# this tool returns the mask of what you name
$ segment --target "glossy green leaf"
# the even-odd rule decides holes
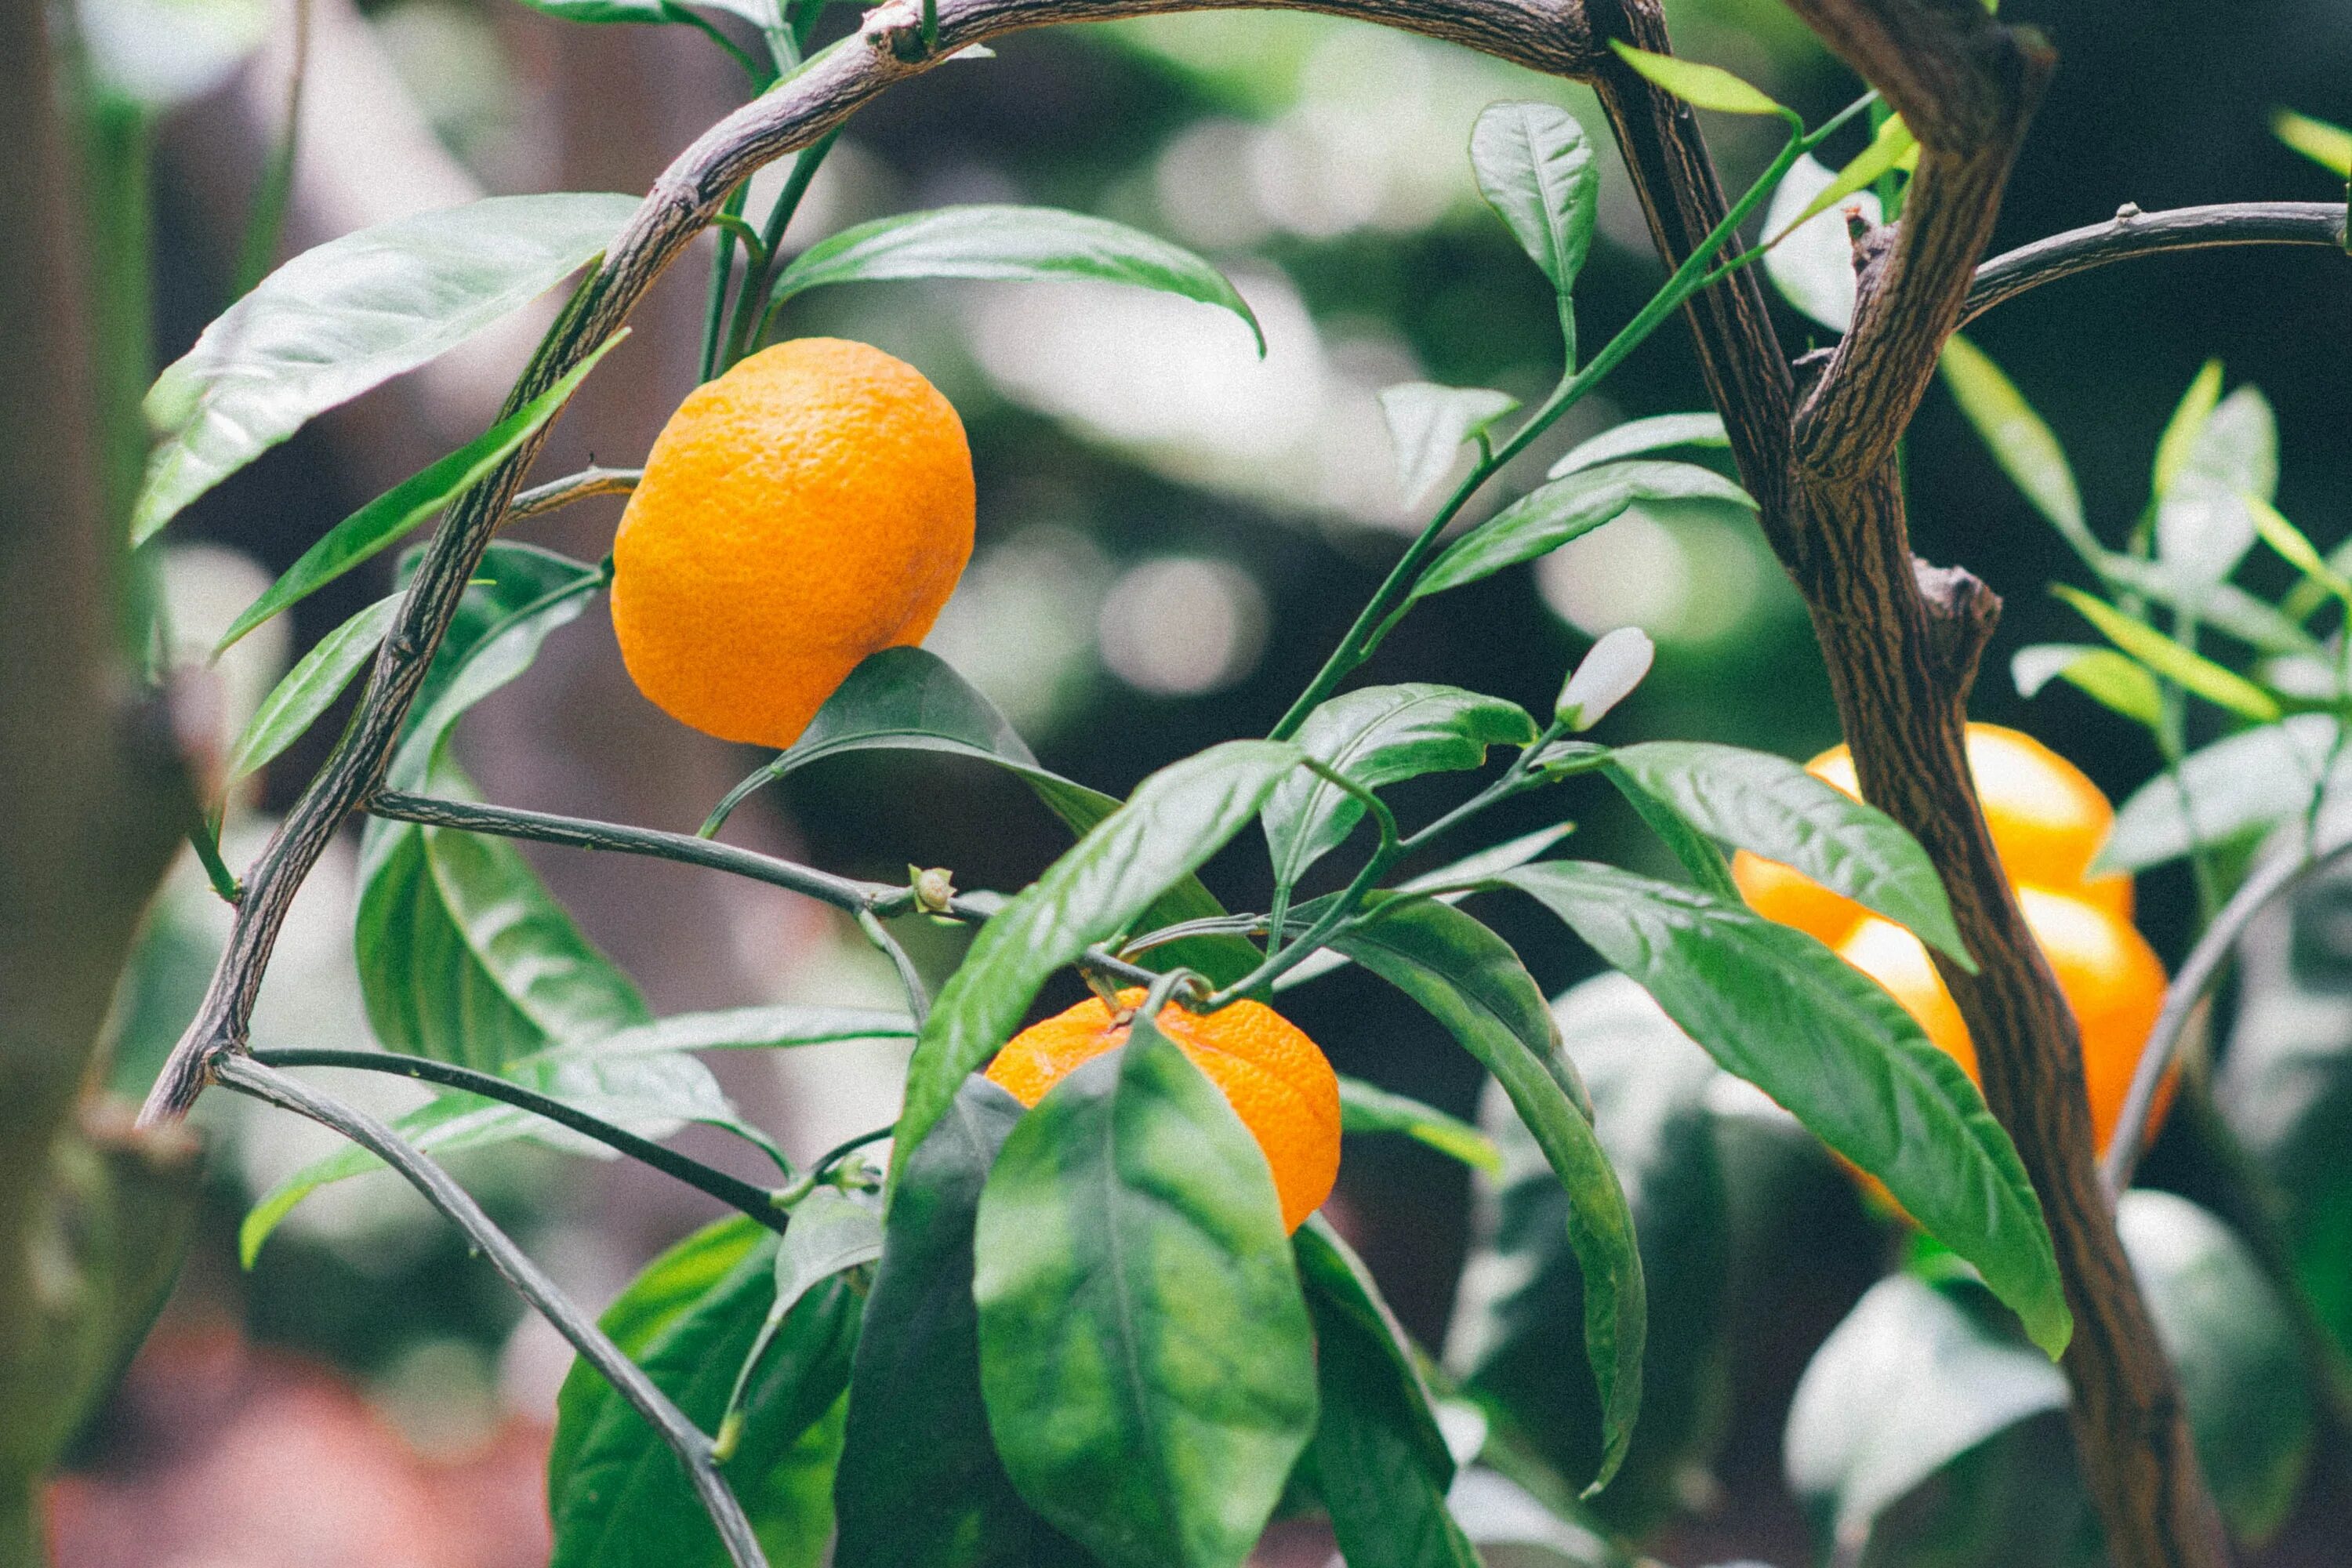
[[[2283,712],[2277,700],[2252,682],[2107,604],[2066,584],[2053,584],[2052,592],[2074,608],[2111,642],[2154,672],[2213,704],[2260,724],[2277,721]]]
[[[2319,652],[2320,645],[2294,616],[2294,595],[2291,594],[2284,611],[2231,584],[2185,584],[2160,562],[2111,552],[2100,559],[2097,569],[2112,584],[2173,608],[2192,611],[2208,626],[2252,647],[2270,653],[2291,656]],[[2317,606],[2314,599],[2303,613]]]
[[[2086,559],[2096,560],[2104,553],[2088,527],[2075,478],[2063,447],[2044,421],[1997,363],[1962,335],[1948,339],[1937,367],[1961,411],[2003,471],[2041,514]]]
[[[1597,209],[1598,173],[1590,143],[1575,117],[1554,104],[1513,100],[1489,106],[1477,117],[1471,138],[1471,159],[1480,192],[1565,302],[1590,252]]]
[[[2352,757],[2340,756],[2339,723],[2326,714],[2300,714],[2226,738],[2185,756],[2176,772],[2158,774],[2126,799],[2094,868],[2098,872],[2143,869],[2186,854],[2198,844],[2218,845],[2269,828],[2309,809],[2325,776],[2332,801],[2352,772]]]
[[[1592,1089],[1600,1142],[1622,1184],[1635,1222],[1650,1312],[1643,1360],[1643,1412],[1618,1478],[1591,1505],[1614,1528],[1639,1536],[1676,1511],[1686,1472],[1706,1463],[1723,1427],[1729,1397],[1729,1195],[1706,1092],[1721,1077],[1712,1062],[1631,979],[1608,973],[1571,989],[1553,1005],[1567,1051]],[[1601,1454],[1601,1414],[1593,1378],[1577,1358],[1560,1354],[1560,1326],[1575,1319],[1584,1294],[1582,1270],[1568,1245],[1569,1199],[1498,1087],[1489,1085],[1479,1117],[1506,1156],[1503,1171],[1477,1185],[1473,1237],[1452,1316],[1446,1364],[1562,1475],[1588,1474]]]
[[[793,260],[777,279],[772,298],[780,301],[810,288],[843,282],[940,278],[1007,280],[1093,279],[1157,289],[1230,310],[1249,325],[1264,354],[1264,332],[1243,298],[1217,268],[1181,247],[1110,220],[1053,208],[1007,205],[963,205],[898,215],[852,226],[816,243]]]
[[[819,710],[799,741],[768,765],[767,776],[779,779],[812,763],[848,752],[870,750],[922,751],[985,762],[1016,774],[1072,831],[1084,835],[1118,807],[1118,800],[1044,769],[1001,710],[943,660],[918,647],[885,649],[864,659]],[[1238,935],[1190,938],[1163,951],[1163,960],[1196,969],[1221,985],[1238,979],[1255,967],[1261,954]],[[1223,915],[1225,910],[1195,878],[1188,875],[1172,885],[1141,918],[1152,927]]]
[[[1035,1536],[1047,1529],[1012,1489],[988,1432],[980,1385],[977,1310],[972,1297],[974,1215],[990,1169],[1024,1108],[991,1080],[975,1076],[960,1090],[949,1112],[909,1158],[887,1215],[884,1249],[873,1280],[851,1382],[847,1434],[834,1491],[839,1528],[837,1568],[894,1568],[915,1563],[943,1568],[1031,1568]]]
[[[1601,770],[1670,852],[1699,889],[1717,898],[1735,901],[1741,898],[1727,860],[1718,845],[1666,795],[1647,788],[1617,764],[1612,752],[1601,761]],[[1564,692],[1560,704],[1564,712],[1570,708]]]
[[[774,1299],[770,1310],[770,1319],[780,1319],[814,1288],[835,1276],[878,1259],[884,1244],[882,1218],[874,1205],[835,1186],[821,1186],[809,1193],[791,1212],[790,1224],[776,1251]]]
[[[2020,648],[2012,657],[2011,678],[2020,695],[2031,699],[2054,679],[2063,679],[2110,710],[2154,730],[2163,723],[2161,692],[2154,677],[2146,667],[2110,647],[2074,644],[2037,644]]]
[[[1319,1218],[1310,1218],[1293,1239],[1315,1331],[1319,1415],[1304,1463],[1329,1515],[1334,1536],[1349,1568],[1479,1568],[1479,1559],[1447,1510],[1445,1496],[1454,1468],[1430,1408],[1429,1395],[1402,1336],[1360,1262]]]
[[[1543,1500],[1491,1468],[1473,1467],[1461,1471],[1448,1495],[1449,1508],[1466,1537],[1473,1542],[1487,1568],[1623,1568],[1624,1554],[1598,1531],[1548,1498]]]
[[[2205,424],[2221,400],[2224,369],[2220,360],[2209,358],[2193,379],[2160,436],[2154,462],[2151,482],[2151,493],[2158,501],[2168,493],[2189,462],[2190,453]]]
[[[1821,1519],[1826,1533],[1843,1541],[1861,1538],[1884,1510],[1959,1456],[2029,1415],[2066,1406],[2065,1378],[2051,1362],[1992,1327],[1965,1283],[1943,1289],[1906,1274],[1874,1285],[1812,1357],[1792,1399],[1782,1448],[1790,1487]]]
[[[1680,447],[1728,447],[1728,437],[1719,415],[1706,412],[1654,416],[1624,422],[1580,443],[1551,466],[1546,477],[1556,479],[1613,460]]]
[[[1894,820],[1778,755],[1706,742],[1658,741],[1613,750],[1609,766],[1673,806],[1709,837],[1785,865],[1901,925],[1974,972],[1940,879],[1923,848]]]
[[[287,263],[207,327],[189,353],[164,371],[146,397],[145,414],[158,438],[132,521],[132,542],[148,539],[190,501],[321,413],[443,353],[542,294],[600,253],[639,205],[636,196],[567,193],[487,198],[463,206],[394,220],[321,245]]]
[[[1500,1084],[1568,1194],[1568,1240],[1585,1273],[1582,1310],[1586,1352],[1601,1401],[1603,1441],[1591,1487],[1604,1486],[1622,1462],[1641,1406],[1643,1347],[1647,1322],[1642,1265],[1624,1194],[1594,1131],[1591,1101],[1562,1048],[1551,1012],[1511,947],[1473,917],[1432,899],[1397,898],[1383,902],[1332,942],[1358,963],[1395,985],[1439,1020]]]
[[[1454,467],[1462,447],[1520,405],[1517,398],[1492,389],[1451,387],[1419,381],[1383,387],[1378,396],[1394,450],[1400,493],[1406,506],[1419,505],[1432,497]]]
[[[400,595],[382,599],[360,611],[316,644],[277,684],[257,710],[233,749],[226,771],[231,781],[251,774],[275,759],[334,703],[352,679],[371,658],[388,632],[401,604]]]
[[[1222,1093],[1145,1017],[1139,1016],[1124,1047],[1072,1071],[1012,1131],[988,1178],[978,1207],[973,1292],[979,1310],[981,1380],[992,1433],[1014,1485],[1030,1504],[1110,1568],[1238,1568],[1255,1543],[1316,1422],[1313,1335],[1265,1160]]]
[[[1710,502],[1753,511],[1757,503],[1733,481],[1697,465],[1639,458],[1581,470],[1544,484],[1460,537],[1437,558],[1412,588],[1412,600],[1479,580],[1512,565],[1546,554],[1646,501]]]
[[[1343,1075],[1339,1076],[1343,1132],[1353,1135],[1392,1133],[1404,1135],[1467,1166],[1492,1174],[1500,1170],[1501,1157],[1493,1141],[1475,1127],[1412,1098],[1389,1091],[1360,1079]]]
[[[1916,168],[1920,146],[1900,115],[1890,115],[1879,124],[1871,142],[1838,171],[1832,181],[1812,198],[1795,218],[1779,227],[1776,234],[1798,227],[1899,169],[1907,171]]]
[[[1745,115],[1781,114],[1781,106],[1767,95],[1727,70],[1679,58],[1640,49],[1617,39],[1611,39],[1611,47],[1638,73],[1668,93],[1698,108]]]
[[[2272,122],[2273,132],[2284,143],[2341,178],[2352,179],[2352,130],[2282,108],[2273,112]]]
[[[2143,1190],[2124,1194],[2116,1219],[2163,1347],[2177,1371],[2201,1466],[2235,1537],[2259,1545],[2276,1534],[2294,1507],[2312,1450],[2315,1415],[2289,1311],[2245,1242],[2210,1213],[2173,1194]]]
[[[1143,780],[1128,802],[1111,813],[982,929],[959,968],[943,987],[914,1047],[893,1159],[894,1182],[904,1159],[947,1108],[963,1079],[1011,1037],[1045,980],[1092,945],[1127,929],[1180,879],[1194,870],[1246,824],[1303,754],[1295,745],[1272,742],[1232,742],[1174,763]]]
[[[2221,401],[2196,426],[2170,468],[2158,500],[2156,526],[2157,554],[2178,580],[2200,590],[2228,578],[2256,537],[2257,523],[2251,503],[2270,500],[2275,493],[2278,470],[2276,420],[2261,392],[2243,385]]]
[[[225,649],[255,628],[322,586],[370,559],[444,509],[501,464],[559,413],[581,383],[626,331],[607,340],[543,393],[476,438],[374,499],[335,526],[281,574],[266,592],[235,619],[215,651]]]
[[[1591,862],[1560,861],[1521,867],[1494,879],[1544,902],[1604,959],[1636,980],[1722,1067],[1762,1089],[1833,1149],[1882,1181],[1924,1229],[1979,1268],[1990,1287],[2022,1318],[2036,1343],[2056,1356],[2073,1328],[2040,1202],[2009,1139],[1958,1063],[1922,1037],[1917,1026],[1886,993],[1809,936],[1702,893]]]
[[[727,1563],[723,1550],[673,1452],[593,1369],[576,1363],[559,1397],[557,1427],[549,1466],[549,1509],[556,1538],[550,1568],[693,1568]],[[773,1299],[773,1236],[738,1217],[710,1227],[656,1261],[604,1317],[607,1331],[688,1417],[708,1430],[717,1426],[734,1379]],[[806,1487],[793,1450],[837,1403],[848,1378],[858,1323],[856,1294],[836,1279],[809,1295],[787,1316],[746,1392],[742,1436],[723,1470],[764,1542],[791,1547],[774,1556],[813,1568],[831,1527],[825,1495]]]
[[[2308,537],[2265,499],[2250,497],[2246,501],[2257,535],[2283,558],[2296,567],[2307,581],[2340,601],[2352,603],[2352,584],[2327,561]]]
[[[1355,689],[1328,700],[1311,711],[1295,738],[1303,752],[1363,788],[1373,790],[1431,772],[1468,770],[1482,766],[1492,745],[1530,745],[1538,732],[1531,718],[1515,703],[1454,687],[1425,683]],[[1282,887],[1293,886],[1316,861],[1341,844],[1365,816],[1365,803],[1330,781],[1301,769],[1284,779],[1265,804],[1263,819],[1276,879]]]
[[[657,24],[679,18],[658,0],[521,0],[532,9],[562,20],[585,24]]]

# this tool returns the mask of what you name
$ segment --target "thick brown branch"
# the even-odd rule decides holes
[[[1791,8],[1863,78],[1879,89],[1925,146],[1949,151],[1970,150],[2005,134],[2020,117],[2015,94],[2019,44],[2014,33],[1995,21],[1980,0],[1789,0]]]

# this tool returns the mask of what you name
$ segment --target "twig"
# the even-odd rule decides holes
[[[590,1317],[563,1293],[440,1166],[414,1149],[379,1120],[247,1056],[233,1056],[214,1063],[214,1075],[224,1086],[310,1119],[344,1135],[392,1166],[461,1230],[500,1274],[571,1342],[676,1453],[715,1525],[735,1568],[765,1568],[766,1561],[751,1525],[714,1460],[710,1442],[637,1365],[620,1351]]]
[[[642,478],[642,469],[593,467],[519,493],[508,510],[505,522],[511,524],[541,516],[578,500],[607,494],[626,494],[634,489]]]
[[[765,1226],[782,1233],[787,1218],[775,1205],[772,1193],[511,1080],[463,1067],[394,1052],[297,1048],[255,1051],[251,1058],[271,1068],[333,1068],[392,1074],[461,1090],[511,1105],[567,1127],[713,1196]]]
[[[869,942],[888,959],[908,998],[911,1017],[919,1032],[929,1015],[931,1001],[927,987],[904,946],[888,932],[868,904],[856,910],[856,922]]]
[[[2342,248],[2345,244],[2347,208],[2344,203],[2258,202],[2200,205],[2146,214],[2128,203],[2108,222],[2061,233],[2002,254],[1979,266],[1961,310],[1962,324],[2037,287],[2109,264],[2140,258],[2218,247],[2284,245]]]
[[[2198,941],[2166,990],[2164,1002],[2135,1069],[2101,1173],[2110,1198],[2118,1197],[2127,1186],[2143,1149],[2150,1110],[2199,1004],[2224,967],[2238,939],[2263,910],[2311,875],[2352,855],[2352,840],[2315,854],[2282,855],[2257,868],[2238,888]]]

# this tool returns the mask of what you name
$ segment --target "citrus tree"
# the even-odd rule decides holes
[[[1234,287],[1205,261],[1099,217],[1043,208],[961,205],[886,216],[788,255],[786,233],[840,126],[880,92],[1009,31],[1161,8],[1120,0],[893,0],[814,52],[822,4],[720,6],[756,31],[763,55],[675,5],[533,0],[582,24],[694,22],[741,57],[759,90],[685,152],[643,199],[555,193],[491,199],[352,235],[295,258],[230,308],[143,395],[152,446],[125,465],[53,436],[95,427],[121,377],[92,382],[58,310],[3,335],[29,366],[6,384],[66,390],[9,423],[11,472],[53,478],[49,529],[10,528],[7,801],[47,839],[8,896],[11,976],[41,973],[68,1003],[9,1037],[23,1074],[0,1386],[19,1390],[6,1449],[26,1531],[30,1479],[50,1461],[168,1273],[186,1152],[171,1131],[218,1087],[336,1129],[349,1149],[268,1194],[247,1219],[247,1256],[320,1186],[389,1165],[572,1342],[548,1494],[562,1563],[1098,1563],[1231,1568],[1279,1511],[1322,1510],[1350,1564],[1470,1564],[1489,1482],[1547,1514],[1556,1554],[1616,1562],[1704,1425],[1688,1335],[1704,1326],[1664,1165],[1725,1073],[1762,1089],[1918,1229],[1919,1264],[1869,1296],[1823,1351],[1790,1416],[1791,1476],[1858,1552],[1890,1502],[1964,1461],[2015,1491],[2031,1451],[1984,1443],[2063,1406],[2105,1552],[2119,1565],[2224,1561],[2223,1510],[2245,1534],[2273,1525],[2308,1426],[2195,1441],[2213,1274],[2310,1329],[2291,1233],[2268,1273],[2201,1210],[2155,1194],[2119,1194],[2158,1114],[2189,1019],[2255,914],[2324,857],[2346,674],[2312,626],[2347,570],[2272,509],[2244,404],[2204,378],[2161,440],[2155,496],[2123,549],[2084,523],[2062,453],[1962,323],[2054,277],[2161,251],[2234,243],[2344,244],[2344,208],[2287,203],[2139,213],[1981,260],[2010,166],[2055,58],[1972,0],[1790,0],[1867,85],[1818,124],[1732,74],[1674,56],[1654,0],[1331,0],[1312,8],[1420,31],[1597,90],[1670,270],[1644,307],[1598,346],[1579,340],[1600,153],[1558,108],[1496,103],[1477,120],[1470,169],[1496,216],[1555,291],[1560,373],[1534,408],[1485,388],[1406,384],[1383,396],[1406,488],[1442,493],[1424,525],[1280,722],[1170,763],[1120,799],[1043,768],[1002,713],[919,644],[969,556],[972,473],[954,408],[911,367],[863,344],[784,337],[803,291],[908,277],[1087,278],[1164,291],[1251,320]],[[324,533],[230,628],[232,642],[438,516],[399,586],[314,647],[265,702],[228,763],[266,766],[356,681],[357,706],[268,849],[239,873],[154,729],[80,750],[38,735],[42,714],[140,712],[119,697],[105,616],[84,616],[78,642],[38,630],[104,577],[100,519],[136,543],[307,420],[454,346],[577,272],[579,279],[499,419]],[[1551,711],[1453,686],[1378,683],[1382,640],[1423,599],[1521,565],[1646,503],[1751,516],[1803,592],[1851,746],[1811,767],[1701,740],[1611,745],[1605,721],[1633,696],[1651,650],[1638,631],[1601,639]],[[1998,599],[1965,571],[1909,553],[1897,444],[1940,364],[2005,465],[2081,552],[2096,593],[2066,589],[2102,641],[2027,652],[2021,685],[2062,677],[2147,724],[2173,760],[2109,837],[2107,804],[2070,766],[2022,737],[1966,723]],[[785,1005],[661,1017],[579,932],[509,841],[660,858],[762,880],[849,913],[904,981],[898,1009]],[[719,802],[698,835],[542,815],[479,800],[451,752],[467,710],[528,668],[544,640],[609,594],[631,675],[683,721],[777,753]],[[1008,772],[1070,826],[1073,846],[1011,891],[959,888],[949,868],[868,883],[722,843],[728,816],[764,785],[845,752],[915,749]],[[524,1137],[622,1152],[738,1212],[656,1261],[593,1321],[443,1171],[436,1155]],[[1403,1335],[1361,1264],[1314,1210],[1330,1191],[1341,1128],[1406,1132],[1496,1173],[1468,1330],[1443,1369]],[[236,910],[205,1001],[137,1130],[65,1126],[108,984],[170,838],[184,826]],[[524,489],[525,471],[656,276],[716,227],[703,377],[639,467],[593,469]],[[892,1124],[796,1168],[721,1095],[694,1052],[887,1037],[911,1046],[903,1111]],[[1492,1078],[1483,1129],[1339,1077],[1279,1006],[1289,988],[1359,965],[1426,1009]],[[355,814],[365,820],[355,944],[371,1025],[384,1048],[255,1052],[248,1023],[300,884]],[[1717,408],[1607,429],[1465,527],[1505,466],[1680,314],[1695,334]],[[13,177],[26,222],[57,240],[0,299],[72,300],[68,150],[38,78],[40,16],[14,9],[1,97],[33,151]],[[1561,853],[1563,826],[1499,844],[1481,816],[1507,800],[1612,790],[1684,868],[1671,882]],[[1791,363],[1765,312],[1759,268],[1795,226],[1843,209],[1835,347]],[[2116,873],[2193,855],[2210,890],[2210,929],[2168,990]],[[1516,896],[1560,921],[1619,974],[1550,1005],[1478,901]],[[588,495],[630,493],[614,554],[601,563],[498,540],[501,527]],[[1766,172],[1735,197],[1720,188],[1701,126],[1731,114],[1786,126]],[[440,1092],[388,1125],[297,1069],[388,1071]],[[1262,830],[1273,896],[1232,910],[1195,874],[1245,830]],[[738,1134],[774,1163],[751,1183],[662,1142],[690,1121]],[[933,991],[893,922],[966,928],[961,962]],[[1869,145],[1814,195],[1789,201],[1784,181],[1849,123]],[[2273,605],[2228,583],[2257,537],[2304,577]],[[1473,774],[1432,820],[1400,822],[1381,792],[1410,778]],[[2210,704],[2246,727],[2205,752],[2186,748],[2188,704]],[[2210,624],[2274,660],[2252,678],[2195,645]],[[1030,1022],[1045,988],[1076,973],[1095,996]],[[81,1293],[58,1296],[35,1259],[70,1252]],[[2294,850],[2249,862],[2249,835],[2302,829]],[[1738,480],[1667,453],[1727,447]],[[757,210],[750,178],[791,159],[778,195]]]

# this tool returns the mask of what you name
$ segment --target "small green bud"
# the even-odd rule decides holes
[[[920,868],[910,865],[908,868],[911,885],[919,907],[925,912],[936,915],[948,913],[956,892],[950,869],[944,868]]]

